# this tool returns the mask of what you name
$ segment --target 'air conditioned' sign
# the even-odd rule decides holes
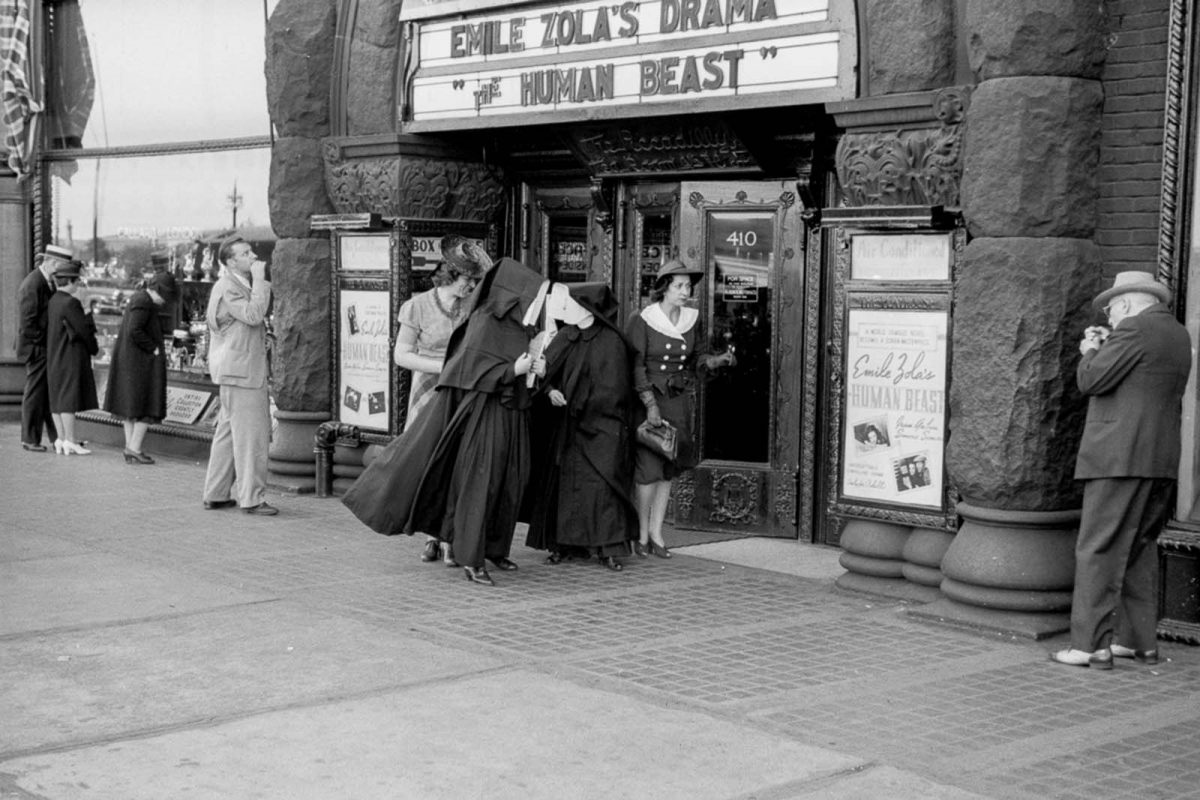
[[[852,0],[651,0],[647,2],[601,2],[597,0],[549,5],[427,0],[401,12],[407,23],[404,83],[400,112],[405,131],[435,130],[792,105],[848,99],[854,96],[855,25]],[[488,7],[451,18],[444,16],[466,5]]]

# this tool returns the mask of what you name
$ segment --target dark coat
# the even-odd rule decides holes
[[[548,401],[535,407],[535,471],[529,486],[529,531],[526,544],[533,548],[553,550],[564,547],[599,549],[607,556],[616,545],[623,554],[626,542],[638,537],[637,511],[633,501],[633,403],[638,402],[632,390],[630,354],[626,340],[616,329],[598,321],[588,328],[563,327],[547,349],[546,388],[557,388],[567,398],[567,406],[555,409]]]
[[[366,525],[383,534],[427,532],[453,541],[456,559],[463,565],[482,566],[485,550],[488,557],[506,557],[529,470],[528,411],[530,399],[524,380],[516,380],[512,364],[528,347],[529,333],[522,321],[542,281],[541,276],[511,259],[504,259],[485,275],[470,302],[470,316],[452,335],[436,395],[415,422],[382,450],[343,497],[343,503]]]
[[[17,357],[23,362],[27,362],[32,354],[44,359],[47,342],[47,310],[49,301],[55,291],[39,268],[25,276],[18,289],[19,325],[19,337],[17,351]]]
[[[56,291],[49,301],[47,313],[47,333],[48,355],[47,374],[50,399],[50,409],[52,413],[77,412],[98,408],[97,390],[90,359],[99,352],[94,321],[91,315],[85,314],[80,301],[66,291]]]
[[[697,465],[698,455],[694,440],[693,425],[697,379],[703,365],[702,352],[698,346],[698,323],[690,327],[678,337],[671,337],[651,327],[641,315],[634,315],[627,324],[626,335],[633,349],[633,388],[636,393],[653,390],[661,416],[677,429],[677,457],[672,463],[640,444],[638,457],[656,465],[656,480],[671,480],[677,473]],[[646,419],[646,409],[639,403],[635,410],[634,428]]]
[[[104,410],[125,419],[141,419],[159,422],[166,416],[167,390],[166,359],[163,341],[164,337],[158,307],[146,291],[137,291],[132,297],[125,311],[116,343],[113,351]]]
[[[1122,319],[1099,349],[1084,354],[1077,369],[1077,385],[1089,399],[1086,422],[1076,464],[1075,479],[1088,479],[1120,477],[1149,478],[1177,478],[1180,453],[1181,400],[1192,363],[1188,333],[1163,304],[1154,304],[1136,315]]]

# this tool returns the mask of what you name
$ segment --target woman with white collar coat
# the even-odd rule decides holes
[[[629,321],[626,334],[635,351],[633,362],[633,384],[641,403],[641,412],[634,424],[647,420],[656,427],[668,422],[677,430],[677,454],[673,462],[639,443],[635,455],[635,490],[639,522],[639,539],[634,552],[643,557],[650,553],[667,559],[671,555],[663,539],[662,528],[670,493],[671,480],[679,473],[696,465],[698,459],[692,430],[697,373],[737,364],[731,351],[716,356],[698,351],[698,309],[686,305],[694,286],[703,276],[703,272],[689,267],[679,260],[671,260],[659,268],[651,297],[656,300]]]

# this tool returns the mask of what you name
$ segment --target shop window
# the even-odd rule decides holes
[[[276,239],[269,226],[267,190],[270,159],[269,146],[249,149],[120,158],[92,158],[79,161],[53,161],[47,163],[53,218],[52,240],[73,250],[83,263],[88,303],[96,315],[102,346],[100,361],[106,360],[116,336],[124,300],[152,270],[151,253],[167,254],[168,266],[180,283],[181,298],[165,329],[176,333],[171,353],[174,367],[197,366],[196,346],[211,284],[218,277],[217,246],[235,230],[254,245],[257,255],[269,260]]]
[[[652,303],[652,293],[658,271],[672,256],[672,222],[671,213],[646,213],[642,215],[639,260],[639,285],[638,308],[644,308]]]
[[[187,142],[266,135],[270,131],[263,69],[264,5],[246,0],[206,0],[202,2],[163,2],[159,0],[61,0],[46,4],[46,139],[50,149],[130,147],[152,143]],[[271,0],[267,12],[277,3]]]

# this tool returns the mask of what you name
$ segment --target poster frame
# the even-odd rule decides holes
[[[400,372],[390,356],[395,337],[392,329],[400,305],[407,296],[406,275],[402,275],[401,242],[400,231],[394,226],[378,229],[331,232],[332,275],[330,332],[331,336],[330,400],[337,422],[357,426],[363,440],[380,444],[399,432],[403,418],[396,412],[404,399]],[[342,361],[341,320],[344,306],[343,297],[346,292],[387,292],[388,326],[388,346],[387,411],[385,424],[377,427],[365,426],[345,417],[346,411],[342,402],[343,370]],[[344,269],[348,245],[356,240],[367,237],[386,240],[388,264],[363,269]]]
[[[826,448],[830,458],[826,489],[826,511],[834,518],[858,518],[889,522],[909,526],[953,531],[957,529],[956,497],[945,470],[945,449],[949,420],[949,396],[952,377],[953,302],[952,297],[953,273],[966,245],[966,230],[907,229],[902,232],[909,235],[950,237],[951,266],[945,280],[852,280],[851,247],[854,235],[879,235],[882,227],[838,225],[831,231],[835,255],[829,355],[829,421]],[[942,471],[937,506],[905,503],[881,499],[866,499],[845,494],[847,401],[850,380],[847,369],[851,312],[858,309],[877,309],[901,314],[914,312],[945,314],[945,364],[938,365],[943,375],[942,440]]]

